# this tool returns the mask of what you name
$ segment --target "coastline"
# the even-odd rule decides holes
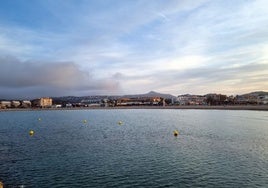
[[[189,105],[191,106],[127,106],[107,107],[82,107],[62,108],[14,108],[4,109],[0,109],[0,112],[19,111],[41,111],[48,110],[46,111],[59,110],[104,110],[123,109],[176,109],[195,110],[193,109],[200,110],[247,110],[264,111],[268,111],[268,105],[236,105],[216,106],[201,106],[203,105],[197,106],[193,106]]]

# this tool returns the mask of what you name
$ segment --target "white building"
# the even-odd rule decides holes
[[[11,101],[11,105],[13,108],[17,108],[21,105],[20,101]]]
[[[11,101],[1,101],[0,104],[0,108],[10,108],[11,106]]]
[[[24,99],[21,103],[21,107],[24,108],[30,108],[32,104],[31,105],[31,101],[25,100]]]

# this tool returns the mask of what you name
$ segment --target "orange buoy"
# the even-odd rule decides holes
[[[34,135],[34,131],[32,130],[30,130],[29,133],[30,136],[33,136]]]
[[[174,130],[173,133],[173,134],[176,138],[179,134],[179,131],[178,130]]]

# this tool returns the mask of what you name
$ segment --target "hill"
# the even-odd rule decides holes
[[[122,96],[128,98],[135,98],[150,97],[159,97],[167,99],[177,98],[176,97],[170,94],[164,94],[153,91],[151,91],[145,94],[128,95],[126,95]]]
[[[268,95],[268,92],[262,91],[254,91],[256,92],[246,93],[248,94],[244,94],[241,96],[246,96],[250,95],[257,96],[261,96]]]

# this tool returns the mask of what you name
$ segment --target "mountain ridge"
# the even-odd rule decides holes
[[[132,98],[147,97],[159,97],[169,99],[175,98],[177,97],[170,94],[166,94],[153,91],[150,91],[150,92],[144,94],[140,94],[126,95],[122,96],[125,97]]]

